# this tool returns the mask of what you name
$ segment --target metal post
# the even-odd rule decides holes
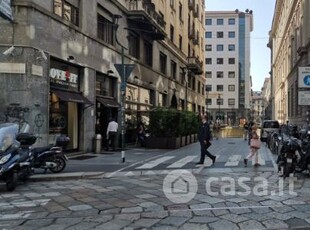
[[[126,131],[125,120],[125,106],[126,88],[125,70],[124,59],[124,48],[125,47],[121,46],[121,62],[122,66],[121,77],[121,140],[122,158],[124,163],[125,161],[125,150],[124,152],[125,146],[125,135]]]

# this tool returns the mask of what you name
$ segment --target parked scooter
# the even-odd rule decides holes
[[[298,158],[298,164],[296,168],[296,172],[302,172],[307,171],[308,175],[310,175],[310,130],[307,130],[305,134],[302,138],[301,143],[301,154],[297,156]]]
[[[296,139],[290,138],[287,140],[283,141],[283,144],[280,151],[277,162],[278,165],[279,175],[285,177],[283,178],[288,177],[290,173],[294,173],[298,164],[298,158],[297,156],[302,154],[300,146],[297,141]]]
[[[31,167],[32,162],[31,145],[35,142],[36,138],[32,135],[28,134],[24,136],[19,136],[18,132],[19,128],[17,124],[9,123],[0,124],[0,180],[5,181],[6,185],[8,191],[12,191],[16,188],[18,180],[19,179],[24,181],[29,178],[32,172]],[[20,144],[18,140],[25,143],[27,142],[24,138],[28,138],[29,143],[27,148],[20,148]]]
[[[47,169],[54,173],[58,173],[64,170],[66,166],[66,161],[69,161],[68,160],[67,156],[63,153],[63,148],[65,148],[68,144],[70,140],[70,138],[66,136],[60,136],[56,139],[56,143],[54,146],[50,146],[35,148],[32,151],[34,159],[33,164],[33,168],[38,168],[45,169],[44,173],[46,173]]]

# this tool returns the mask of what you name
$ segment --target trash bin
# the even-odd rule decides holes
[[[96,134],[95,138],[94,139],[94,152],[97,154],[101,153],[102,140],[102,136],[100,134]]]

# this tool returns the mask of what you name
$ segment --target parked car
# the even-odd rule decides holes
[[[269,135],[273,132],[279,132],[280,128],[280,125],[278,121],[276,120],[265,120],[262,122],[261,129],[260,138],[262,142],[266,142],[267,140],[268,135]]]

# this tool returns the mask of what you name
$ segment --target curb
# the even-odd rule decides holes
[[[70,173],[66,173],[50,174],[40,174],[32,175],[29,179],[29,181],[60,181],[78,179],[98,179],[103,178],[104,172],[74,172]]]

